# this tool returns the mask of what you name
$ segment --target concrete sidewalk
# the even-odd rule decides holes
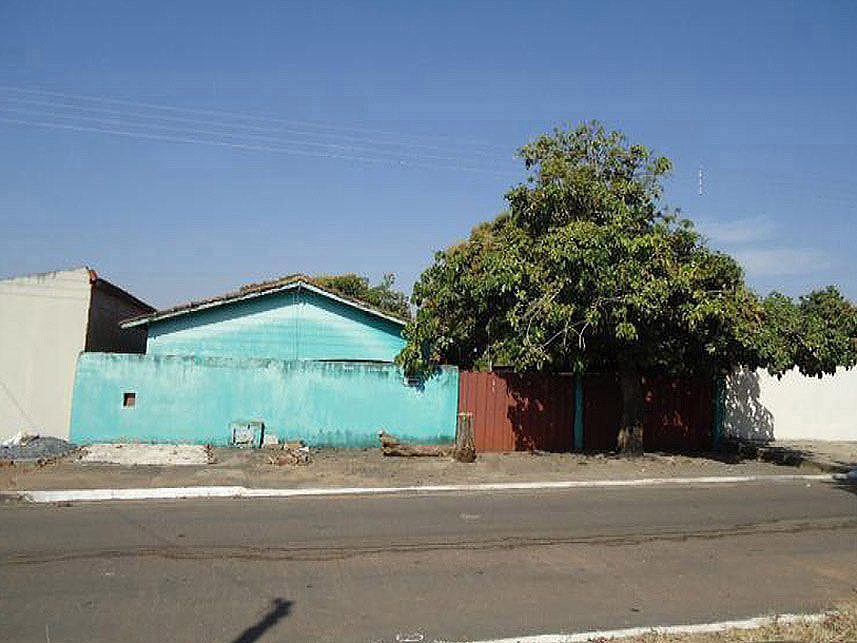
[[[711,454],[695,456],[649,454],[635,460],[602,455],[507,453],[480,454],[477,462],[470,464],[457,463],[448,458],[407,458],[383,457],[378,450],[315,450],[309,465],[301,466],[271,464],[271,452],[255,450],[213,449],[211,464],[175,466],[138,465],[128,466],[83,463],[70,457],[47,463],[19,463],[0,467],[0,490],[115,489],[170,487],[235,486],[250,488],[292,489],[330,487],[410,487],[432,485],[463,485],[509,483],[648,479],[695,477],[797,475],[844,470],[843,466],[818,459],[788,457],[770,461],[743,458],[736,454]]]

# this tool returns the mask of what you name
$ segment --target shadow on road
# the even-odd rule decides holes
[[[787,467],[797,467],[806,462],[814,461],[815,456],[811,451],[790,447],[779,446],[762,443],[745,442],[731,438],[725,438],[718,451],[690,452],[685,452],[681,454],[688,457],[711,460],[727,464],[736,464],[757,461]],[[843,463],[835,463],[844,467],[848,466]]]
[[[837,489],[852,494],[857,495],[857,480],[836,480],[833,486]]]
[[[280,598],[272,600],[272,607],[260,620],[243,631],[232,643],[252,643],[259,640],[266,631],[277,624],[278,622],[289,614],[293,602]]]

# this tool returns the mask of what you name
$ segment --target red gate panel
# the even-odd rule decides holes
[[[508,451],[539,450],[560,452],[573,450],[574,400],[574,377],[570,375],[550,374],[484,373],[461,371],[460,376],[459,411],[473,413],[474,434],[477,451]]]
[[[584,404],[583,421],[584,425],[583,434],[583,448],[587,451],[614,451],[617,447],[617,436],[622,414],[622,401],[621,392],[616,375],[586,375],[583,379],[583,394]]]
[[[483,373],[462,371],[460,375],[459,411],[472,413],[477,451],[512,451],[539,450],[560,452],[573,450],[574,402],[574,376],[561,374]],[[644,383],[644,448],[648,451],[702,451],[712,447],[713,397],[712,383],[707,380],[652,378]],[[609,374],[584,376],[583,445],[586,451],[611,451],[617,448],[617,434],[622,412],[622,401],[617,376]]]
[[[680,379],[652,378],[644,383],[644,427],[643,438],[645,451],[702,451],[712,448],[713,400],[713,384],[707,379]],[[617,449],[617,435],[622,413],[622,399],[617,376],[600,374],[584,376],[584,449],[588,451],[610,451]]]
[[[701,451],[711,449],[713,445],[713,383],[707,380],[697,379],[693,380],[683,379],[668,380],[662,377],[652,381],[646,392],[644,426],[644,449],[648,451]]]

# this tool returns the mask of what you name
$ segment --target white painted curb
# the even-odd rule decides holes
[[[749,619],[700,624],[644,627],[638,627],[622,629],[584,632],[569,634],[552,634],[528,636],[467,642],[468,643],[583,643],[591,641],[609,640],[634,637],[652,633],[663,634],[692,634],[720,632],[733,629],[753,629],[767,626],[777,622],[784,624],[790,624],[798,622],[817,622],[826,617],[826,613],[814,614],[787,614],[770,617],[758,617]]]
[[[831,481],[836,478],[828,474],[808,474],[804,475],[763,475],[633,479],[621,480],[554,481],[391,487],[333,487],[311,488],[250,488],[242,486],[214,486],[57,490],[42,490],[3,492],[0,496],[12,497],[35,503],[63,502],[211,498],[290,498],[295,497],[396,494],[536,490],[591,488],[633,488],[677,485],[681,486],[727,484],[756,482]]]

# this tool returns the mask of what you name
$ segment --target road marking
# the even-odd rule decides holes
[[[640,627],[622,629],[584,632],[569,634],[551,634],[471,641],[465,643],[584,643],[590,641],[608,640],[635,637],[653,633],[662,634],[691,634],[721,632],[732,629],[754,629],[767,626],[777,622],[784,624],[790,624],[798,622],[816,622],[825,618],[828,613],[817,613],[813,614],[785,614],[777,616],[699,624],[664,626]]]
[[[390,487],[336,487],[275,489],[271,488],[251,488],[240,486],[208,486],[107,489],[31,490],[0,492],[0,497],[15,498],[35,503],[47,503],[85,501],[146,500],[171,499],[219,498],[280,498],[325,496],[468,492],[565,489],[588,488],[638,488],[642,487],[712,485],[757,482],[832,481],[838,478],[829,474],[805,474],[801,475],[761,475],[631,479],[619,480],[553,481]]]
[[[413,632],[415,633],[403,634],[400,633],[396,635],[395,640],[402,643],[418,643],[424,641],[424,635],[420,632]]]

